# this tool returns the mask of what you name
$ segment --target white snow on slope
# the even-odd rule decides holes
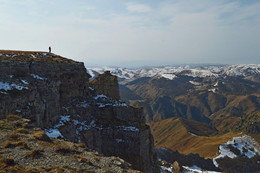
[[[35,74],[31,74],[32,77],[36,79],[41,80],[47,79],[48,78],[44,78],[39,76]]]
[[[173,66],[157,67],[153,67],[146,69],[136,69],[134,70],[125,68],[103,67],[92,68],[88,68],[88,71],[93,78],[95,76],[93,72],[102,73],[108,70],[112,73],[110,74],[116,75],[120,78],[125,79],[131,79],[143,77],[149,77],[160,76],[173,80],[175,75],[182,73],[182,75],[205,78],[206,77],[218,77],[222,75],[231,76],[237,76],[250,77],[253,75],[260,75],[260,64],[244,64],[240,65],[236,65],[218,66],[202,66],[198,67],[184,66]],[[170,76],[167,74],[171,74]]]
[[[233,147],[239,150],[241,155],[244,157],[251,158],[255,156],[256,155],[260,155],[260,153],[257,148],[256,146],[257,144],[250,136],[246,135],[245,135],[241,137],[235,137],[230,141],[229,141],[226,143],[219,146],[219,149],[220,155],[214,158],[213,161],[214,165],[217,167],[219,166],[216,159],[223,158],[226,156],[230,158],[235,158],[238,156],[232,152],[229,147]]]
[[[98,95],[93,98],[96,100],[101,99],[99,98],[105,99],[108,97],[102,94],[100,95]]]
[[[119,100],[120,101],[114,100],[102,94],[100,95],[98,95],[94,97],[93,98],[99,102],[95,103],[100,107],[98,108],[102,108],[108,106],[124,107],[127,107],[127,104]]]
[[[62,137],[63,137],[58,128],[66,124],[63,123],[70,121],[70,115],[62,115],[59,118],[59,120],[58,124],[57,124],[52,128],[43,130],[45,131],[43,132],[45,132],[47,136],[55,138]]]
[[[191,81],[188,82],[196,86],[199,86],[201,84],[199,82]]]
[[[162,77],[167,79],[172,80],[177,77],[176,75],[172,74],[161,74]]]
[[[210,92],[216,93],[216,90],[218,89],[214,88],[212,89],[208,89],[209,93]]]
[[[136,127],[130,126],[118,126],[117,128],[121,129],[119,130],[128,131],[133,131],[137,132],[140,130]]]
[[[161,169],[160,172],[163,173],[173,172],[173,168],[172,167],[160,166]]]
[[[6,82],[0,82],[0,91],[2,89],[6,91],[14,89],[20,90],[27,89],[29,88],[19,85],[18,85],[14,83],[10,84]]]
[[[184,170],[183,172],[186,173],[219,173],[221,172],[212,171],[204,170],[199,167],[195,165],[194,165],[190,167],[186,166],[183,166]]]
[[[189,132],[188,132],[190,135],[195,136],[199,136],[199,135]]]
[[[25,80],[21,80],[23,84],[28,85],[29,83]]]
[[[218,77],[218,74],[216,74],[210,71],[211,70],[197,69],[190,69],[190,72],[192,73],[188,73],[185,75],[195,77],[203,77],[201,78],[206,77]]]
[[[53,129],[52,128],[44,130],[46,135],[50,137],[56,138],[61,137],[63,137],[59,130],[57,129]]]

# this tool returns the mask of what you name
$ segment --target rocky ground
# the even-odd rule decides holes
[[[135,170],[131,169],[131,165],[118,157],[105,157],[94,151],[89,149],[82,143],[73,143],[64,141],[59,139],[49,138],[42,130],[31,125],[29,119],[23,119],[18,116],[10,115],[5,119],[0,120],[0,172],[101,172],[107,173],[112,172],[140,172]]]

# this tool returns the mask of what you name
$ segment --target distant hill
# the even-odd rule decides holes
[[[220,144],[224,143],[229,140],[236,136],[241,135],[238,133],[229,133],[221,135],[218,135],[215,129],[206,124],[179,118],[169,118],[171,119],[162,120],[157,122],[153,122],[149,123],[151,129],[154,136],[155,145],[157,148],[162,147],[170,149],[174,151],[176,150],[183,154],[187,154],[191,153],[198,154],[202,157],[207,158],[212,158],[216,157],[216,153],[218,152],[218,148]]]
[[[92,74],[101,72],[105,70],[110,70],[112,74],[117,75],[120,80],[120,94],[122,99],[130,103],[130,105],[144,107],[145,116],[147,121],[155,121],[172,117],[179,117],[209,123],[213,121],[217,128],[225,130],[228,125],[227,123],[231,117],[233,121],[238,117],[249,114],[260,109],[260,64],[252,64],[250,65],[209,66],[198,66],[194,67],[190,66],[168,67],[149,68],[143,69],[137,69],[133,70],[124,68],[93,68],[87,70]]]
[[[252,114],[250,120],[242,120],[237,122],[244,122],[242,123],[237,123],[233,126],[236,130],[235,132],[221,133],[215,129],[208,125],[194,121],[178,118],[171,118],[164,120],[149,123],[155,142],[159,159],[164,160],[176,167],[176,162],[182,166],[189,166],[191,167],[195,165],[203,170],[220,171],[236,173],[245,172],[257,172],[260,168],[259,162],[260,154],[259,146],[257,142],[260,138],[258,132],[251,130],[252,129],[256,129],[257,120],[252,122],[252,116],[258,118],[256,115],[260,112]],[[250,136],[240,132],[239,127],[246,129],[251,129],[249,131],[257,134],[246,133],[251,135]],[[252,123],[254,126],[248,125]],[[255,137],[253,139],[249,136]]]
[[[120,94],[122,99],[133,106],[139,106],[143,107],[146,119],[151,128],[159,158],[162,156],[166,161],[170,163],[169,169],[178,165],[198,166],[208,170],[216,170],[208,161],[202,159],[214,159],[214,164],[224,172],[253,172],[260,169],[258,166],[259,152],[259,148],[256,144],[260,142],[259,124],[260,122],[259,116],[260,104],[260,64],[253,64],[249,65],[206,66],[153,67],[133,70],[122,68],[109,68],[110,72],[119,76],[120,82]],[[88,69],[89,72],[98,73],[107,68],[96,68],[94,69]],[[250,158],[248,153],[254,153]]]

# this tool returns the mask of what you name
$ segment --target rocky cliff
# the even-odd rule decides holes
[[[60,109],[63,103],[72,98],[82,95],[87,94],[88,90],[88,76],[86,75],[83,63],[79,63],[71,60],[66,59],[56,55],[37,52],[2,52],[0,58],[0,95],[1,93],[0,102],[0,117],[2,118],[9,114],[18,114],[31,119],[40,127],[46,127],[52,125],[58,118],[61,111]]]
[[[111,98],[118,100],[120,99],[119,92],[119,87],[118,83],[117,76],[111,74],[110,71],[107,71],[102,74],[101,74],[96,78],[92,80],[90,82],[92,86],[99,94],[103,94]]]
[[[43,173],[48,172],[58,172],[62,173],[67,172],[93,172],[97,173],[112,172],[118,172],[139,173],[140,171],[131,169],[131,165],[118,157],[106,157],[90,149],[82,143],[74,143],[53,138],[49,138],[42,130],[33,126],[28,119],[23,119],[15,115],[10,115],[5,119],[0,120],[0,172],[27,173],[39,172]]]
[[[56,55],[43,52],[0,51],[0,117],[2,118],[9,114],[17,114],[30,119],[38,126],[45,129],[46,133],[52,137],[58,137],[75,142],[84,142],[88,147],[97,151],[105,155],[113,155],[121,157],[132,164],[135,169],[152,172],[157,172],[157,159],[153,145],[153,138],[150,132],[150,128],[145,124],[145,119],[143,115],[143,110],[131,107],[119,101],[118,87],[111,96],[107,93],[97,92],[89,86],[89,77],[83,64]],[[111,84],[105,85],[104,92],[106,92]],[[101,80],[98,84],[107,84]],[[114,78],[111,74],[109,82]],[[105,76],[109,76],[106,72]]]

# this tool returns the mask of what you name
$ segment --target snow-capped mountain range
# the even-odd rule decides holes
[[[173,66],[155,67],[147,68],[131,69],[116,67],[103,67],[87,68],[87,72],[94,78],[99,74],[109,70],[112,74],[117,76],[122,79],[134,79],[142,77],[156,77],[154,76],[166,78],[172,80],[179,75],[184,75],[194,77],[202,77],[200,78],[209,77],[232,76],[240,76],[245,78],[249,78],[260,75],[260,64],[242,64],[240,65],[225,65],[219,66],[221,65],[203,66],[204,65],[198,66],[192,66],[188,65],[182,66]]]

